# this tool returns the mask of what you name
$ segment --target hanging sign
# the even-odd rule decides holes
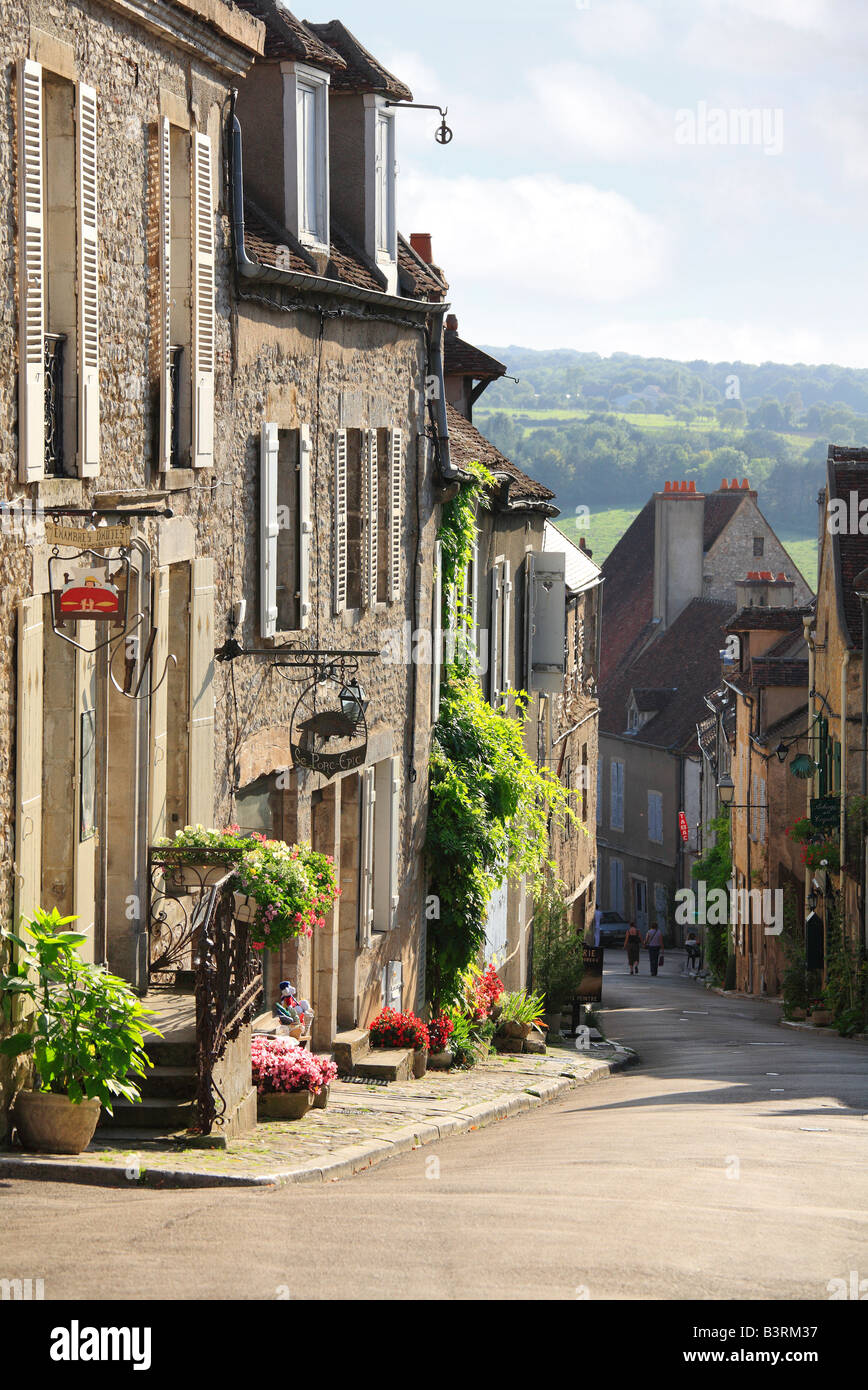
[[[687,818],[685,812],[679,812],[678,823],[682,841],[686,843],[689,839],[689,828]]]
[[[367,729],[363,703],[357,700],[349,687],[342,687],[333,679],[315,682],[304,691],[295,708],[290,731],[290,746],[294,765],[320,773],[328,780],[340,773],[353,770],[364,765],[367,754]]]
[[[131,528],[127,525],[117,525],[88,529],[56,523],[45,522],[45,538],[48,545],[72,547],[82,550],[91,549],[128,548],[131,538]]]
[[[128,561],[124,560],[112,569],[112,562],[104,560],[93,552],[84,552],[71,562],[52,555],[49,561],[49,581],[55,624],[62,625],[67,622],[84,621],[108,622],[124,626],[126,619],[128,578],[129,571]]]

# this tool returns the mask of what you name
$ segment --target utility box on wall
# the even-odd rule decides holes
[[[566,612],[565,554],[545,552],[541,554],[528,554],[525,564],[525,635],[526,689],[530,692],[557,693],[562,690],[565,672]]]

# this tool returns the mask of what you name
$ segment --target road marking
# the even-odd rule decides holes
[[[770,1093],[775,1094],[781,1094],[785,1093],[784,1088],[771,1088]]]
[[[804,1132],[823,1132],[827,1133],[831,1130],[827,1127],[819,1127],[815,1126],[811,1127],[806,1127],[804,1126],[799,1129]]]

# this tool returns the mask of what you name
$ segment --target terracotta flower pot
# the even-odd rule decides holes
[[[832,1012],[826,1009],[812,1011],[810,1015],[810,1021],[816,1026],[822,1027],[831,1025],[832,1019]]]
[[[312,1108],[323,1109],[327,1107],[329,1101],[330,1085],[326,1085],[314,1096]]]
[[[413,1075],[415,1079],[422,1079],[425,1075],[427,1070],[429,1054],[427,1047],[413,1051]]]
[[[438,1052],[429,1052],[427,1060],[428,1069],[441,1070],[449,1069],[452,1065],[454,1058],[452,1050],[448,1047]]]
[[[258,1113],[262,1118],[292,1120],[301,1119],[313,1105],[315,1099],[311,1091],[307,1089],[301,1091],[270,1093],[258,1096]]]
[[[39,1152],[77,1154],[87,1148],[94,1134],[101,1111],[101,1102],[97,1099],[85,1099],[76,1105],[64,1094],[29,1091],[18,1092],[14,1108],[14,1120],[22,1148]]]
[[[806,1019],[807,1015],[807,1011],[803,1008],[797,1008],[799,1007],[791,1009],[791,1018],[795,1021],[801,1021]]]
[[[502,1036],[525,1040],[530,1034],[532,1025],[528,1023],[522,1023],[510,1020],[508,1020],[500,1024],[498,1031]]]

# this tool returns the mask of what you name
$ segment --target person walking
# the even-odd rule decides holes
[[[691,928],[685,940],[685,948],[687,955],[687,974],[696,973],[699,967],[700,951],[700,946],[695,931]]]
[[[639,973],[639,965],[640,951],[642,943],[641,936],[635,924],[631,923],[624,940],[624,948],[627,952],[629,971],[630,975]]]
[[[659,964],[662,958],[663,950],[663,934],[656,922],[646,936],[644,944],[649,953],[650,974],[657,977]]]

